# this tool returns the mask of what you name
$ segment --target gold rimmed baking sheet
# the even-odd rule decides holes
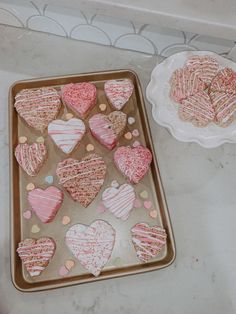
[[[135,72],[128,70],[109,71],[19,81],[10,87],[9,94],[10,145],[11,211],[11,263],[12,279],[16,288],[22,291],[36,291],[62,287],[77,284],[139,273],[159,269],[170,265],[175,257],[175,244],[169,215],[152,141],[140,83]],[[37,187],[45,188],[50,185],[44,181],[46,176],[52,175],[54,179],[53,184],[63,190],[59,184],[55,172],[58,162],[68,157],[56,147],[46,132],[42,134],[28,127],[18,115],[14,109],[14,100],[16,93],[25,88],[36,88],[46,86],[52,86],[59,90],[62,85],[70,83],[77,83],[81,82],[91,82],[96,85],[98,93],[97,105],[93,109],[85,120],[87,131],[78,148],[73,151],[70,157],[80,159],[87,154],[86,147],[89,142],[95,146],[95,152],[103,156],[108,168],[104,184],[96,198],[87,208],[83,208],[78,202],[74,202],[64,190],[64,202],[52,223],[42,224],[33,212],[31,219],[27,220],[22,215],[24,211],[30,208],[27,199],[26,185],[31,182]],[[140,183],[134,186],[137,198],[142,190],[148,191],[148,198],[153,204],[152,209],[157,210],[157,219],[150,218],[149,211],[143,207],[133,209],[127,221],[118,220],[111,212],[99,213],[96,209],[101,201],[102,192],[108,187],[113,180],[117,180],[121,185],[127,181],[116,168],[113,162],[113,155],[115,150],[109,151],[93,138],[88,129],[88,119],[94,114],[100,111],[99,104],[103,103],[107,104],[107,110],[103,113],[107,114],[114,110],[109,104],[104,93],[104,84],[106,80],[129,78],[134,83],[134,91],[130,99],[123,109],[127,116],[135,118],[135,123],[131,125],[127,124],[125,132],[138,128],[140,136],[127,141],[123,135],[119,141],[119,145],[131,145],[137,140],[152,151],[153,161],[147,174]],[[111,257],[99,277],[95,277],[87,272],[74,257],[65,244],[65,234],[69,227],[77,223],[89,225],[96,219],[102,219],[111,224],[116,229],[116,242]],[[21,262],[16,252],[17,244],[25,238],[39,238],[43,236],[50,236],[56,241],[56,253],[46,269],[37,277],[30,277]],[[131,239],[130,228],[138,222],[146,222],[152,225],[162,226],[167,231],[167,244],[156,257],[147,263],[141,263],[137,258]],[[36,177],[30,177],[21,170],[14,156],[14,151],[20,136],[26,136],[29,143],[36,141],[37,137],[43,136],[49,153],[48,159]],[[69,259],[76,261],[75,265],[66,277],[61,277],[58,272],[60,267]],[[58,118],[65,119],[65,113],[72,112],[62,105]],[[65,226],[61,223],[64,215],[71,217],[71,223]],[[36,223],[41,230],[35,234],[31,233],[31,229]]]

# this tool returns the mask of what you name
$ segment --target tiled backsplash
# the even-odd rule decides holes
[[[187,50],[209,50],[227,56],[235,45],[234,41],[227,40],[179,31],[146,24],[142,25],[136,22],[102,15],[97,15],[91,12],[87,13],[82,12],[60,7],[53,7],[43,4],[39,1],[34,1],[20,0],[17,4],[10,1],[0,1],[0,24],[4,24],[53,34],[78,40],[98,43],[99,44],[113,46],[119,48],[138,51],[149,54],[157,54],[166,57],[176,52]]]

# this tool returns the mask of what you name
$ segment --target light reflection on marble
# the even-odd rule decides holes
[[[173,265],[160,271],[49,291],[29,294],[19,292],[13,287],[10,277],[9,238],[9,195],[7,111],[7,95],[9,85],[15,81],[23,78],[84,72],[107,69],[126,68],[134,69],[139,74],[144,91],[148,82],[151,70],[158,61],[157,57],[152,57],[137,53],[73,41],[42,34],[36,34],[23,30],[0,26],[0,93],[1,97],[0,108],[0,210],[1,214],[0,225],[0,314],[33,314],[49,313],[66,314],[80,313],[131,314],[135,313],[162,314],[226,313],[231,314],[236,313],[235,228],[235,213],[236,195],[235,191],[236,155],[236,145],[227,144],[218,148],[209,150],[202,148],[196,144],[178,142],[164,129],[153,123],[149,103],[147,106],[152,132],[177,244],[177,258]]]

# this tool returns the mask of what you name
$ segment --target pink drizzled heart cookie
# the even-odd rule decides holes
[[[57,91],[52,87],[44,87],[36,89],[24,89],[19,92],[15,97],[15,102],[14,106],[18,113],[26,122],[29,126],[39,131],[43,132],[51,121],[54,120],[59,112],[61,105],[60,97]]]
[[[192,123],[194,126],[199,127],[204,127],[214,120],[215,113],[212,105],[211,100],[207,92],[203,91],[201,91],[197,93],[182,101],[183,102],[179,105],[178,112],[179,116],[183,121],[187,121]]]
[[[214,92],[216,93],[211,93],[212,104],[215,111],[215,123],[222,127],[226,127],[232,123],[236,118],[236,94],[233,94],[221,92]]]
[[[128,79],[119,79],[117,80],[109,80],[105,82],[104,86],[104,90],[107,98],[111,105],[117,110],[121,110],[128,101],[130,98],[133,92],[134,87],[132,81]]]
[[[56,145],[65,153],[68,154],[72,152],[75,147],[76,147],[83,137],[85,133],[86,130],[84,122],[79,119],[73,118],[67,121],[59,120],[55,120],[50,123],[48,127],[48,133],[51,137]]]
[[[28,200],[30,204],[32,209],[43,223],[48,223],[52,221],[55,217],[63,201],[63,196],[64,198],[63,192],[59,189],[53,186],[50,186],[44,190],[39,188],[34,189],[28,192]]]
[[[76,113],[77,113],[80,118],[85,118],[88,114],[91,109],[96,105],[97,97],[97,91],[95,85],[91,83],[83,82],[85,83],[79,83],[73,84],[73,83],[65,85],[62,88],[62,98],[66,105],[70,108]]]
[[[212,81],[210,87],[210,92],[223,92],[232,94],[236,94],[236,72],[231,69],[232,68],[225,67],[219,71]]]
[[[102,201],[104,206],[112,213],[118,218],[122,220],[127,220],[129,216],[132,209],[133,209],[135,200],[135,194],[134,189],[131,185],[127,184],[123,184],[119,187],[110,187],[104,190],[104,191],[102,195]]]
[[[34,143],[30,145],[28,143],[24,143],[22,144],[18,144],[16,148],[15,149],[15,156],[18,162],[21,167],[28,175],[33,176],[37,175],[37,174],[41,168],[45,160],[47,155],[47,151],[46,146],[42,143]]]
[[[116,151],[114,155],[114,161],[117,167],[121,172],[124,175],[128,178],[130,182],[135,183],[137,183],[144,177],[148,170],[152,160],[152,155],[149,149],[140,145],[136,147],[132,148],[128,146],[127,147],[123,146],[119,147]]]
[[[117,144],[119,136],[121,135],[126,125],[127,121],[127,116],[125,113],[118,111],[113,111],[108,115],[100,114],[100,113],[93,116],[89,119],[89,126],[92,134],[99,142],[110,150],[114,148]]]
[[[17,252],[19,256],[30,275],[32,277],[40,275],[43,270],[47,267],[50,261],[54,255],[56,249],[56,245],[53,239],[49,237],[43,237],[37,240],[35,239],[28,238],[18,244]]]
[[[219,68],[219,64],[216,59],[209,55],[201,56],[196,55],[191,57],[187,59],[186,65],[190,71],[193,71],[202,81],[208,85],[210,84],[212,80],[215,76],[216,75]]]
[[[96,154],[89,154],[80,161],[75,159],[70,158],[66,159],[58,164],[56,171],[56,173],[59,179],[59,183],[62,185],[75,201],[78,201],[82,206],[86,207],[92,202],[98,193],[104,182],[106,171],[106,165],[102,157],[101,157]]]
[[[186,67],[175,70],[171,77],[170,82],[171,88],[170,93],[170,97],[175,101],[179,103],[180,103],[185,99],[191,96],[200,91],[202,91],[206,88],[206,84],[201,80],[195,72],[192,72]]]
[[[96,220],[89,226],[81,224],[77,224],[73,226],[67,231],[65,240],[66,244],[69,248],[75,257],[78,259],[82,266],[95,276],[97,277],[109,259],[111,255],[115,241],[115,231],[113,227],[105,221],[101,220]]]
[[[132,227],[131,231],[132,237],[132,241],[138,258],[143,262],[147,262],[151,259],[157,256],[160,251],[165,244],[166,244],[166,240],[167,236],[165,230],[160,227],[156,226],[151,227],[146,223],[139,223]]]

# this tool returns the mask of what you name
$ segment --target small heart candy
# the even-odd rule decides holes
[[[144,206],[146,209],[150,209],[152,206],[152,202],[148,200],[144,201]]]
[[[52,184],[54,180],[53,176],[49,175],[50,176],[45,177],[45,182],[49,184]]]
[[[28,210],[24,212],[23,213],[23,217],[28,220],[31,218],[32,214],[33,213],[29,210]]]

